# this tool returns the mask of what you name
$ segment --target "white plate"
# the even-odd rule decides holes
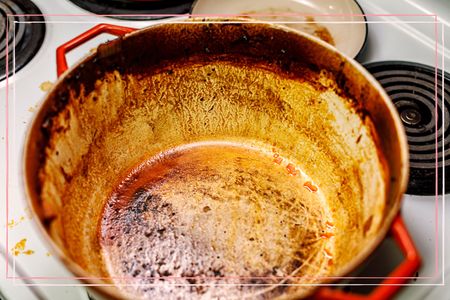
[[[367,33],[367,24],[362,10],[355,0],[244,0],[228,0],[224,1],[212,0],[197,0],[194,4],[191,12],[193,16],[217,16],[230,17],[240,15],[247,15],[252,18],[272,22],[281,23],[298,30],[320,37],[336,47],[337,49],[351,57],[355,58],[363,48],[365,44]],[[333,37],[331,42],[327,36]]]

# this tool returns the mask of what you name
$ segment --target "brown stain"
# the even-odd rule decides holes
[[[240,14],[247,15],[246,18],[250,17],[255,18],[260,20],[273,21],[303,21],[306,23],[285,23],[284,25],[293,29],[313,35],[332,45],[336,45],[333,38],[327,27],[316,22],[314,16],[307,16],[302,19],[304,20],[299,19],[299,16],[292,17],[286,16],[276,16],[277,14],[280,15],[287,13],[296,13],[290,9],[286,9],[272,8],[270,7],[263,10],[254,10],[241,12]],[[275,15],[273,16],[260,16],[265,14],[268,15]]]
[[[363,229],[363,233],[365,236],[370,229],[372,225],[373,217],[373,215],[371,215],[364,223]]]
[[[300,203],[318,213],[322,213],[318,195],[309,193],[300,188],[304,179],[287,175],[282,166],[273,165],[270,152],[263,149],[235,143],[208,142],[182,146],[153,157],[134,168],[118,186],[105,206],[98,235],[109,274],[116,278],[126,276],[132,277],[142,283],[155,282],[154,276],[160,277],[171,276],[193,277],[186,280],[189,284],[211,282],[232,282],[227,277],[237,276],[235,281],[243,284],[254,282],[249,277],[272,273],[275,267],[280,277],[294,271],[291,267],[311,256],[321,260],[322,256],[315,253],[315,247],[320,247],[321,242],[314,238],[313,227],[302,224],[302,220],[294,221],[301,209]],[[296,240],[306,235],[303,231],[310,231],[312,243],[308,246]],[[229,294],[242,296],[249,292],[247,288],[240,291],[230,287]],[[290,258],[285,253],[298,252],[295,258]],[[259,283],[271,283],[270,279],[262,278]],[[143,293],[143,288],[135,288],[134,293]],[[215,292],[210,287],[204,286],[204,291]],[[147,295],[158,296],[154,292],[146,291]],[[309,272],[307,268],[301,272]]]
[[[278,155],[280,154],[274,154],[273,157],[274,157],[273,162],[280,165],[283,161],[283,158]]]
[[[280,154],[276,152],[275,151],[275,148],[272,148],[272,152],[274,152],[276,153],[273,154],[273,162],[280,165],[283,161],[283,159],[280,155]]]
[[[289,172],[287,173],[293,176],[297,176],[299,173],[299,172],[296,168],[294,164],[290,163],[288,163],[287,167],[286,165],[286,170]]]
[[[304,19],[309,23],[306,24],[310,26],[306,32],[309,33],[308,31],[312,31],[315,36],[330,44],[334,46],[336,44],[335,43],[334,39],[329,31],[326,27],[315,22],[315,21],[314,17],[310,16],[308,16]]]

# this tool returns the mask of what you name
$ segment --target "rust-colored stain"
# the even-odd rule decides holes
[[[306,16],[303,18],[303,22],[291,22],[294,21],[299,21],[300,19],[287,16],[279,17],[283,14],[291,14],[296,12],[289,9],[272,8],[270,7],[268,8],[264,8],[264,10],[252,10],[244,11],[240,13],[243,18],[249,18],[254,17],[261,20],[268,21],[287,21],[282,25],[284,25],[293,29],[299,31],[312,35],[332,45],[336,45],[334,39],[328,28],[318,23],[313,16]],[[258,15],[257,17],[254,15]]]
[[[365,222],[363,227],[363,231],[364,235],[370,230],[372,223],[373,219],[373,215],[371,215]]]
[[[275,157],[273,161],[278,164],[281,164],[283,160],[281,157],[277,157],[276,159]]]
[[[332,231],[334,230],[334,224],[329,221],[325,221],[326,231],[322,231],[322,234],[319,236],[324,239],[328,239],[334,236],[335,235]],[[327,249],[324,250],[327,251]]]
[[[318,187],[313,184],[311,183],[313,182],[308,181],[304,183],[304,187],[310,191],[311,192],[317,192],[318,188]]]
[[[321,238],[328,239],[334,236],[334,233],[328,232],[324,232],[326,233],[322,233],[320,236]]]
[[[298,175],[299,172],[292,163],[289,163],[286,167],[287,170],[290,175],[294,176]]]
[[[283,160],[278,153],[274,153],[273,157],[274,157],[273,161],[278,164],[282,164],[281,163]]]
[[[25,250],[27,238],[23,238],[23,239],[16,243],[14,247],[11,250],[11,251],[14,256],[18,256],[19,254],[30,255],[34,254],[34,250],[29,250],[31,249]]]

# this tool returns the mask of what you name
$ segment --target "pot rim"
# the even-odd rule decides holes
[[[378,232],[377,237],[370,242],[355,258],[342,268],[332,277],[316,277],[323,279],[321,283],[300,284],[306,286],[327,286],[329,283],[340,280],[335,277],[343,277],[353,271],[366,260],[385,238],[392,224],[400,209],[402,197],[407,188],[409,173],[409,155],[406,135],[396,109],[387,94],[375,78],[360,64],[356,60],[341,52],[334,47],[316,37],[290,28],[285,26],[264,21],[240,18],[190,18],[178,23],[187,24],[191,22],[200,22],[204,23],[213,22],[219,23],[229,21],[237,23],[263,24],[270,27],[286,31],[303,37],[313,42],[319,44],[327,50],[340,57],[364,76],[369,82],[378,91],[392,118],[395,126],[395,130],[399,136],[401,166],[400,179],[398,183],[399,191],[392,200],[395,203],[387,214],[385,219]],[[31,133],[36,126],[41,126],[37,122],[38,116],[44,112],[51,92],[63,82],[65,78],[82,64],[87,62],[95,56],[96,50],[78,61],[62,74],[57,79],[42,101],[39,110],[35,113],[26,133],[25,140],[22,150],[22,169],[23,173],[22,182],[25,186],[26,203],[31,209],[34,221],[40,233],[39,237],[51,250],[71,273],[75,275],[72,279],[77,279],[89,286],[94,290],[102,295],[112,299],[120,299],[121,292],[114,283],[107,283],[99,277],[92,277],[77,264],[68,257],[52,238],[42,223],[34,204],[38,202],[38,197],[32,190],[29,171],[26,165],[29,155],[29,146],[33,139]],[[161,26],[174,23],[170,22],[162,22],[138,29],[122,37],[126,39],[141,34],[149,30],[156,30]],[[292,293],[288,298],[298,297],[297,293]],[[311,294],[317,290],[313,289]]]

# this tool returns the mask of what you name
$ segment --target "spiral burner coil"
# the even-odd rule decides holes
[[[450,75],[439,70],[429,66],[416,63],[396,61],[384,61],[364,65],[380,83],[392,100],[398,111],[406,132],[409,146],[410,160],[410,179],[407,194],[428,195],[442,194],[443,170],[445,170],[445,182],[450,178],[450,149],[449,130],[450,118],[449,114],[450,106]],[[436,191],[436,170],[438,174],[437,187]]]
[[[0,14],[4,22],[0,22],[0,82],[6,78],[6,65],[8,62],[8,75],[11,75],[22,68],[33,58],[40,48],[43,42],[45,34],[45,28],[44,19],[41,12],[35,4],[28,0],[2,0],[0,3]],[[26,22],[39,22],[37,23],[24,23]]]
[[[184,14],[188,13],[194,0],[114,0],[68,0],[83,9],[95,14],[102,15],[107,15],[110,17],[118,19],[135,20],[148,20],[165,18],[162,14]]]

